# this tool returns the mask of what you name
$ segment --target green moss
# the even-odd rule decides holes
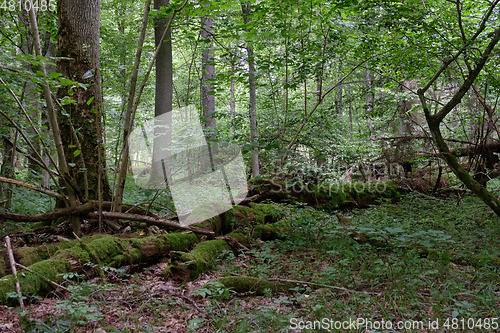
[[[233,207],[235,208],[234,209],[242,214],[244,217],[248,217],[249,215],[249,208],[245,206],[237,205]]]
[[[97,258],[98,258],[105,264],[112,258],[117,255],[123,253],[119,246],[121,240],[118,238],[110,236],[106,236],[99,239],[94,240],[88,244],[88,248],[94,252]]]
[[[253,235],[253,238],[259,238],[262,240],[267,240],[280,239],[285,237],[285,233],[290,227],[290,220],[284,219],[275,223],[269,224],[260,224],[255,227]]]
[[[243,245],[249,247],[250,245],[250,240],[248,236],[240,232],[239,232],[234,231],[226,235],[233,238],[237,241]]]
[[[225,240],[209,240],[199,243],[190,253],[177,253],[178,257],[178,260],[166,270],[165,275],[173,274],[175,278],[186,279],[196,279],[200,273],[208,270],[213,267],[217,258],[221,255],[223,251],[232,249]]]
[[[29,266],[37,262],[51,258],[49,257],[58,251],[58,249],[66,249],[74,245],[76,243],[73,241],[62,241],[64,242],[52,243],[47,243],[37,247],[19,247],[14,249],[14,254],[16,261],[25,266]]]
[[[168,244],[171,250],[178,251],[186,251],[194,245],[198,240],[197,234],[192,233],[169,233],[171,234],[162,235],[158,236],[162,239]]]
[[[390,181],[383,182],[374,182],[368,183],[358,182],[334,184],[322,183],[312,187],[314,194],[316,198],[314,202],[308,201],[307,202],[328,211],[332,211],[347,205],[352,204],[361,207],[377,203],[382,198],[390,199],[393,202],[397,202],[401,197],[398,189],[398,185]]]
[[[128,239],[130,246],[134,246],[132,247],[138,248],[142,247],[145,242],[144,243],[144,239],[140,238],[130,238],[132,239]]]
[[[19,263],[25,266],[29,266],[39,261],[44,260],[49,258],[49,254],[45,251],[44,251],[37,247],[19,247],[14,250],[16,259]]]
[[[128,253],[131,258],[133,262],[139,262],[142,257],[142,256],[141,252],[139,248],[131,248],[128,252]]]
[[[222,214],[221,215],[222,220],[221,226],[221,230],[224,234],[225,233],[231,232],[234,228],[235,224],[235,213],[233,208],[227,210]]]
[[[63,279],[58,275],[65,273],[72,267],[67,260],[61,259],[50,259],[38,262],[28,267],[34,272],[31,272],[23,270],[18,271],[18,277],[21,288],[21,291],[24,296],[44,293],[54,288],[52,286],[45,278],[55,282]],[[0,279],[0,303],[10,303],[15,300],[8,299],[7,294],[11,292],[15,292],[15,279],[13,275],[8,275]]]
[[[67,249],[59,250],[55,253],[55,256],[59,256],[68,258],[72,258],[80,262],[81,263],[85,263],[90,262],[90,256],[88,252],[79,245],[76,245],[71,248]]]
[[[105,266],[118,267],[126,263],[139,263],[146,255],[162,255],[170,250],[186,251],[199,241],[195,233],[171,233],[154,237],[149,237],[141,239],[125,239],[104,235],[85,237],[71,248],[58,250],[53,258],[40,261],[28,267],[32,270],[53,281],[61,279],[56,274],[68,272],[71,267],[68,259],[78,260],[82,264],[89,262],[96,262],[100,265]],[[21,271],[23,294],[37,294],[51,289],[50,284],[37,274]],[[214,243],[207,248],[201,246],[194,254],[202,267],[206,267],[212,258],[212,250],[217,250],[221,244]],[[0,303],[5,303],[7,299],[6,293],[15,291],[13,276],[0,279]],[[227,246],[226,241],[218,241],[223,243]],[[3,261],[0,261],[0,270],[2,265]]]
[[[281,291],[285,291],[294,286],[284,283],[264,280],[252,277],[244,276],[230,276],[217,279],[217,281],[224,285],[225,287],[241,293],[246,292],[252,292],[258,295],[265,295],[267,289],[273,293],[277,293]]]
[[[278,220],[285,216],[285,211],[283,208],[276,206],[272,204],[256,203],[250,203],[251,212],[255,215],[255,221],[260,224],[273,222]]]
[[[14,303],[14,300],[8,298],[7,295],[9,293],[15,292],[15,280],[14,276],[11,274],[0,278],[0,303],[4,304],[9,303]]]

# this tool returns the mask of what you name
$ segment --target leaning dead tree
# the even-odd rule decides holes
[[[445,118],[449,115],[462,100],[465,95],[471,88],[489,60],[493,51],[500,40],[500,27],[497,26],[494,31],[490,32],[493,27],[487,27],[490,18],[494,17],[494,12],[497,8],[499,0],[493,2],[474,35],[468,39],[463,36],[463,45],[454,55],[444,62],[440,68],[424,87],[420,88],[417,92],[434,142],[441,156],[456,176],[463,182],[465,186],[481,199],[486,204],[500,217],[500,201],[482,185],[470,175],[464,167],[459,162],[458,158],[450,149],[442,134],[440,126]],[[467,70],[465,79],[449,101],[435,112],[431,111],[426,94],[442,74],[463,55],[469,50],[475,41],[479,38],[488,38],[489,42],[481,52],[475,64],[471,64],[466,56],[462,57]],[[498,26],[498,20],[494,23]]]

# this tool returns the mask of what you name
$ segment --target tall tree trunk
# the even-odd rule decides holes
[[[234,76],[231,80],[230,87],[230,130],[232,134],[234,131],[234,125],[233,127],[236,107],[235,90],[235,79]],[[234,73],[236,69],[235,61],[232,61],[231,68],[231,72]]]
[[[348,111],[349,115],[350,136],[351,140],[353,137],[353,124],[352,107],[351,88],[349,85],[347,88],[347,96],[349,103],[349,107]]]
[[[374,110],[374,101],[375,97],[374,90],[374,79],[372,74],[369,68],[366,72],[367,91],[366,98],[366,113],[369,118],[372,114]],[[373,125],[371,121],[370,121],[369,125],[369,129],[372,130],[373,129]]]
[[[153,160],[156,161],[160,153],[166,148],[165,146],[170,139],[169,133],[163,125],[169,125],[160,123],[159,117],[172,111],[173,89],[172,47],[171,38],[171,29],[168,30],[162,40],[168,21],[168,17],[158,17],[155,21],[155,46],[160,46],[156,61],[156,75],[155,98],[155,137],[153,147]],[[165,185],[166,179],[162,163],[152,163],[150,186],[158,188]],[[159,10],[162,7],[169,5],[169,0],[154,0],[154,8]],[[160,118],[165,120],[165,117]]]
[[[201,37],[205,42],[206,48],[204,48],[202,55],[202,65],[201,88],[202,113],[204,120],[204,127],[213,131],[216,125],[216,120],[214,116],[215,112],[215,92],[213,88],[213,81],[215,77],[215,70],[213,54],[213,50],[214,44],[212,34],[212,17],[201,17],[201,23],[202,29],[200,33]],[[213,139],[215,133],[209,133]]]
[[[336,105],[336,109],[339,115],[343,116],[343,90],[342,85],[338,87],[336,99],[335,103]],[[341,60],[340,62],[339,60],[339,74],[341,74],[343,69]]]
[[[71,0],[59,0],[58,5],[59,31],[58,40],[58,50],[59,56],[70,58],[58,60],[58,71],[66,78],[86,84],[86,88],[78,87],[71,88],[67,86],[59,88],[58,97],[70,96],[76,103],[66,105],[65,109],[69,117],[59,113],[59,119],[61,134],[65,141],[65,154],[70,166],[70,175],[79,193],[80,198],[86,197],[86,191],[88,186],[88,199],[98,199],[98,179],[101,178],[102,199],[111,200],[111,194],[106,169],[106,161],[104,156],[99,157],[99,151],[104,151],[98,130],[101,119],[101,111],[102,98],[100,86],[99,55],[100,10],[101,4],[100,0],[77,1]],[[85,172],[89,183],[85,184]],[[103,172],[101,177],[98,172]]]
[[[37,92],[35,84],[29,80],[25,82],[24,89],[22,96],[22,100],[23,104],[33,122],[37,125],[39,122],[40,116],[39,107],[40,109],[39,96],[39,92]],[[33,40],[30,28],[28,14],[26,11],[22,11],[19,17],[20,22],[25,26],[25,34],[21,34],[21,49],[23,54],[33,54]],[[38,139],[33,142],[36,151],[30,151],[30,156],[37,160],[37,156],[41,155],[41,145]],[[42,172],[42,168],[32,160],[28,159],[28,169],[38,174]],[[32,127],[28,127],[28,133],[31,135],[35,135],[35,131]],[[23,67],[33,69],[31,65],[27,62],[23,62]]]
[[[249,76],[248,80],[249,84],[249,107],[250,129],[250,135],[252,144],[254,147],[251,153],[251,164],[252,176],[254,177],[258,176],[260,172],[259,168],[258,143],[257,118],[256,107],[256,90],[255,67],[255,63],[254,52],[251,41],[247,41],[246,46],[249,70]],[[241,3],[244,22],[247,25],[251,20],[250,16],[251,12],[250,2]]]

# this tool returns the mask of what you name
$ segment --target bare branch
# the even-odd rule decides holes
[[[12,179],[0,176],[0,182],[8,183],[24,187],[44,194],[63,200],[67,200],[66,199],[62,194],[48,190],[38,186],[31,184]]]

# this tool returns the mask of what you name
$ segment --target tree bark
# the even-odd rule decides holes
[[[252,176],[254,177],[258,176],[260,172],[259,165],[259,150],[257,146],[258,144],[257,116],[256,109],[256,93],[255,62],[254,51],[251,41],[247,41],[246,46],[249,70],[248,76],[249,90],[249,107],[250,129],[250,137],[253,148],[251,152],[251,164]],[[250,17],[251,11],[250,2],[241,3],[244,22],[246,24],[252,21]]]
[[[85,88],[79,86],[72,88],[68,86],[61,87],[57,93],[60,98],[68,96],[77,102],[65,106],[68,117],[60,113],[58,119],[60,124],[61,134],[65,141],[65,154],[68,162],[71,166],[70,175],[77,187],[81,198],[86,189],[84,174],[88,177],[88,199],[98,199],[97,186],[100,171],[106,170],[106,159],[101,155],[102,169],[99,168],[99,151],[104,151],[98,132],[98,125],[101,121],[100,113],[102,98],[100,86],[99,55],[100,9],[101,4],[100,0],[81,1],[67,0],[59,0],[58,5],[59,31],[58,40],[58,55],[69,59],[59,59],[57,69],[65,78],[85,84]],[[103,171],[101,179],[102,200],[111,200],[111,194],[107,174]],[[81,147],[80,152],[77,151],[77,147]]]
[[[205,42],[207,46],[203,51],[202,56],[202,65],[201,88],[202,112],[204,120],[204,127],[213,131],[216,125],[216,120],[214,116],[215,112],[215,92],[213,88],[213,81],[215,78],[215,71],[213,51],[214,44],[212,34],[212,23],[213,19],[210,17],[202,17],[201,20],[202,29],[200,33],[201,37]],[[215,137],[214,133],[208,133],[211,138]]]
[[[155,21],[155,44],[159,49],[156,59],[156,75],[155,98],[155,127],[154,131],[155,135],[153,147],[153,161],[157,161],[159,155],[166,147],[171,139],[170,132],[165,126],[169,125],[162,116],[172,111],[173,89],[172,49],[171,38],[171,27],[165,32],[169,19],[168,17],[158,17]],[[164,163],[153,163],[151,169],[150,187],[159,188],[165,186],[167,180],[168,168],[164,171]],[[154,0],[154,8],[158,10],[168,5],[170,0]],[[160,116],[162,120],[158,120]]]

